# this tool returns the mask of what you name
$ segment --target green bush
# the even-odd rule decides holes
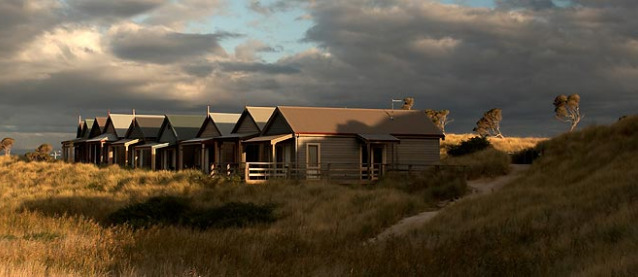
[[[464,167],[448,165],[443,166],[435,166],[415,176],[410,176],[403,174],[388,174],[378,183],[382,186],[387,186],[399,189],[411,193],[423,193],[427,200],[434,200],[438,201],[458,198],[465,194],[467,190],[466,174]]]
[[[470,139],[466,141],[462,141],[460,145],[454,145],[450,146],[447,152],[451,156],[460,156],[469,154],[477,152],[486,149],[492,145],[486,137],[477,136]]]
[[[540,157],[541,151],[535,148],[528,148],[523,150],[522,150],[515,153],[511,155],[511,160],[513,164],[530,164],[535,160]]]

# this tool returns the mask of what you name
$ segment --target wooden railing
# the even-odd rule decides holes
[[[257,183],[275,179],[317,180],[319,180],[354,182],[371,181],[377,180],[384,175],[390,173],[412,175],[420,173],[430,168],[440,167],[440,165],[412,164],[369,164],[371,165],[356,163],[334,163],[322,164],[317,167],[308,168],[304,164],[301,168],[289,163],[250,162],[238,167],[243,170],[244,174],[243,178],[246,183]]]

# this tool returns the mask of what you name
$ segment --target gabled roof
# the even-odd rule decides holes
[[[253,107],[247,106],[246,109],[255,122],[262,131],[263,129],[275,110],[277,108],[273,107]]]
[[[89,137],[95,137],[101,135],[105,130],[107,119],[107,117],[96,117],[89,131]]]
[[[152,138],[157,138],[161,127],[165,118],[165,115],[136,115],[127,132],[126,137],[130,137],[133,128],[139,128],[142,134],[145,139]]]
[[[89,138],[91,128],[94,122],[94,119],[85,119],[83,123],[82,130],[82,138]]]
[[[339,108],[299,107],[279,106],[265,128],[267,128],[271,125],[275,115],[279,114],[283,117],[294,133],[317,134],[381,134],[404,135],[427,136],[444,137],[441,131],[434,125],[423,111],[411,110],[363,109]]]
[[[162,129],[168,128],[165,125],[168,123],[176,135],[178,140],[186,140],[191,139],[196,137],[206,117],[202,115],[166,115],[164,122],[162,125]]]
[[[210,113],[209,115],[215,125],[222,136],[230,134],[233,130],[235,126],[241,115],[242,114],[220,113]]]
[[[107,125],[110,124],[112,125],[118,137],[121,138],[125,137],[127,131],[130,126],[130,125],[135,117],[134,115],[124,114],[110,114],[107,120]]]
[[[276,108],[274,107],[258,107],[246,106],[240,117],[234,127],[231,133],[237,133],[240,126],[240,122],[243,122],[245,120],[251,120],[257,127],[261,132],[265,126],[272,115]]]

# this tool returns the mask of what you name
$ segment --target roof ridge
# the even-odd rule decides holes
[[[373,108],[359,108],[337,107],[322,107],[300,106],[277,106],[278,108],[282,108],[286,109],[286,108],[307,109],[324,109],[345,110],[354,110],[375,111],[386,111],[386,112],[390,111],[395,112],[393,111],[402,112],[416,112],[421,110],[409,110],[395,109]]]

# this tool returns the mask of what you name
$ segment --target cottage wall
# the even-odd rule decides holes
[[[320,160],[322,168],[326,169],[330,162],[332,168],[340,167],[354,167],[359,165],[360,161],[360,143],[356,137],[342,136],[300,136],[298,139],[298,151],[297,155],[299,163],[299,168],[306,168],[306,148],[309,143],[318,143],[320,146]]]
[[[205,122],[204,128],[201,133],[199,137],[203,138],[212,137],[216,137],[221,135],[217,130],[210,119],[207,119]]]
[[[439,138],[421,139],[401,138],[400,142],[396,147],[398,163],[401,164],[437,164],[440,160]]]
[[[242,121],[239,122],[236,133],[244,134],[249,133],[256,133],[260,132],[259,128],[258,127],[249,116],[245,116]]]

